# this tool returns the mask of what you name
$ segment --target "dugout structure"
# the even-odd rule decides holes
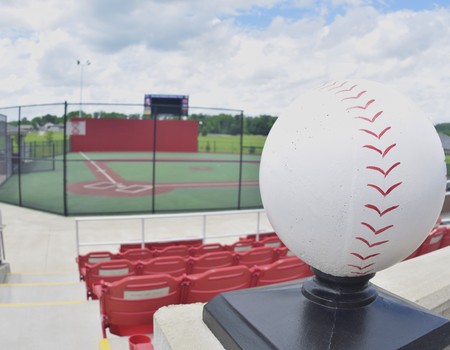
[[[64,103],[33,105],[0,108],[0,171],[3,177],[0,186],[0,201],[7,203],[63,215],[103,215],[138,214],[262,208],[259,190],[259,164],[262,144],[246,144],[244,133],[244,113],[240,110],[217,108],[189,107],[189,115],[169,119],[165,113],[147,116],[142,104],[84,104],[80,114],[79,103]],[[55,125],[33,126],[29,122],[37,116],[56,119]],[[13,124],[15,128],[10,134],[1,131]],[[217,115],[229,117],[220,119]]]

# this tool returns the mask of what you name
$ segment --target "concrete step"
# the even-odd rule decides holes
[[[0,284],[0,323],[5,326],[0,327],[0,347],[6,349],[24,350],[35,349],[47,349],[51,350],[62,349],[68,350],[91,349],[98,349],[102,337],[99,305],[98,301],[86,300],[85,283],[79,281],[77,272],[10,273],[6,275],[5,283]],[[108,335],[111,350],[123,350],[128,349],[128,337],[120,337],[112,335]]]

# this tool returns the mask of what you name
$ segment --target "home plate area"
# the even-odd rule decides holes
[[[122,192],[134,194],[145,191],[150,191],[153,187],[152,185],[136,184],[126,185],[121,183],[99,182],[97,183],[89,184],[83,186],[86,188],[94,190],[98,190],[102,191],[112,189],[118,192]]]
[[[169,187],[155,188],[155,190],[150,182],[115,182],[115,183],[107,181],[87,181],[85,182],[80,182],[72,184],[68,186],[68,191],[77,194],[95,196],[118,197],[133,197],[146,196],[154,194],[159,194],[171,191],[173,188]]]

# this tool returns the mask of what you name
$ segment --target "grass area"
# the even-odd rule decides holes
[[[64,139],[64,133],[62,132],[45,132],[34,131],[27,133],[25,137],[25,141],[26,143],[33,142],[42,142],[51,140],[54,141],[63,141]]]
[[[207,135],[205,136],[199,136],[198,138],[199,152],[226,153],[240,153],[240,135]],[[243,135],[243,153],[257,154],[261,154],[266,138],[266,136],[258,135]]]
[[[204,136],[198,135],[198,152],[217,153],[232,153],[236,154],[240,152],[240,135],[223,135],[212,134]],[[243,135],[243,154],[261,154],[266,138],[266,136],[260,135]],[[59,142],[64,140],[64,134],[61,132],[52,132],[51,134],[34,131],[27,134],[25,138],[25,143],[44,142],[52,141]]]

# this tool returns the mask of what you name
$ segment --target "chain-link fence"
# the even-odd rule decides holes
[[[252,209],[262,207],[259,189],[259,162],[266,135],[274,119],[245,117],[242,110],[190,107],[188,115],[170,116],[146,115],[142,104],[83,104],[81,111],[79,104],[57,103],[0,108],[0,201],[30,208],[66,215],[153,213],[216,210]]]

